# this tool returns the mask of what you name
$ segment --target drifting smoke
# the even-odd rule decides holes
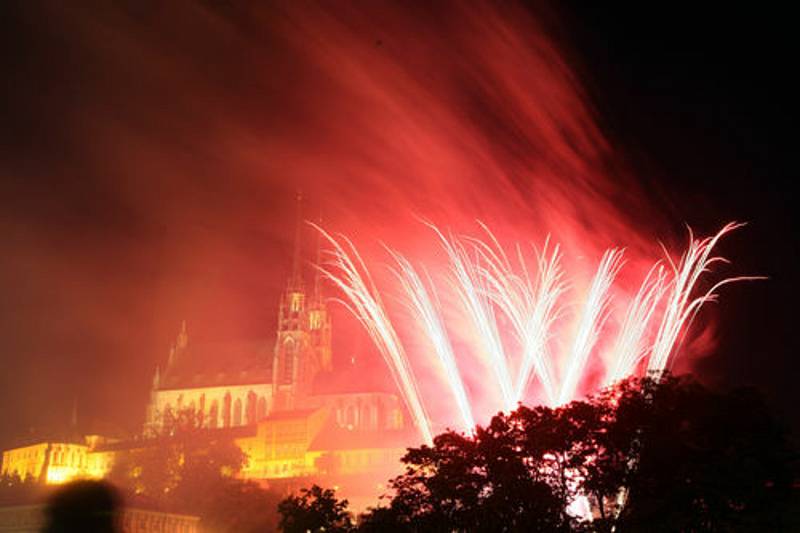
[[[643,191],[600,128],[564,42],[554,40],[557,16],[514,4],[453,2],[410,6],[402,3],[234,2],[20,3],[13,11],[24,31],[20,67],[7,85],[10,114],[2,168],[4,197],[14,199],[1,223],[15,243],[2,267],[12,283],[3,333],[9,353],[18,353],[4,404],[21,403],[17,425],[51,411],[53,401],[71,405],[73,394],[103,418],[139,423],[151,372],[164,359],[182,318],[188,319],[191,342],[272,335],[278,298],[289,272],[294,192],[300,188],[323,215],[323,228],[348,235],[375,277],[366,287],[396,287],[364,301],[403,342],[394,380],[404,382],[401,358],[410,354],[423,399],[443,368],[463,380],[463,390],[423,413],[436,421],[458,413],[458,424],[526,398],[555,404],[562,395],[563,353],[575,353],[572,389],[583,390],[582,377],[599,382],[606,367],[591,352],[610,353],[605,336],[592,337],[606,315],[598,308],[591,317],[575,308],[596,277],[598,261],[609,247],[624,247],[626,262],[607,295],[598,279],[597,299],[619,318],[620,307],[637,295],[628,319],[606,321],[603,327],[625,329],[616,349],[632,357],[616,371],[622,376],[644,353],[642,322],[668,282],[652,273],[652,287],[636,292],[650,267],[663,256],[658,240],[677,249],[658,204]],[[364,375],[386,375],[386,366],[349,344],[358,326],[335,316],[335,367],[357,353]],[[489,365],[458,365],[461,352],[485,342]],[[475,231],[475,219],[485,221],[495,237],[479,234],[485,246],[450,237]],[[497,243],[546,242],[555,243],[536,252],[511,250],[506,258]],[[586,316],[583,340],[569,332],[547,335],[578,315]],[[381,241],[396,250],[395,274],[373,266],[387,260]],[[410,289],[415,294],[398,320],[397,304]],[[460,276],[454,288],[440,281],[447,270]],[[419,216],[446,230],[434,238]],[[435,344],[408,332],[421,326]],[[674,330],[663,330],[664,346],[673,342]],[[509,365],[502,355],[524,353]],[[528,272],[514,264],[522,252]],[[686,314],[675,301],[675,319]],[[478,386],[492,379],[498,389]]]

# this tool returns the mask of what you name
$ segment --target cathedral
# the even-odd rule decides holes
[[[398,460],[411,429],[405,427],[402,403],[394,393],[358,389],[358,377],[354,375],[347,387],[330,387],[334,370],[332,358],[332,326],[319,274],[314,275],[310,288],[303,275],[303,226],[299,200],[291,274],[279,302],[275,338],[260,341],[194,345],[184,322],[170,351],[164,369],[157,368],[154,375],[144,430],[146,435],[159,435],[169,430],[169,421],[178,413],[191,413],[196,424],[209,429],[238,428],[236,442],[249,456],[243,475],[253,479],[282,479],[308,476],[334,470],[364,473],[379,466],[387,467]]]
[[[175,417],[190,414],[195,426],[229,436],[248,456],[240,476],[267,484],[281,482],[298,487],[313,481],[347,488],[347,484],[363,486],[366,478],[375,492],[375,480],[384,481],[397,473],[406,447],[419,440],[413,427],[406,427],[403,404],[393,392],[364,389],[356,367],[350,380],[344,378],[348,369],[334,369],[332,354],[332,323],[318,274],[308,284],[303,275],[302,222],[298,212],[291,274],[277,306],[277,328],[273,339],[219,343],[194,343],[186,323],[182,323],[164,364],[155,369],[142,434],[121,440],[93,436],[62,442],[37,442],[4,452],[2,474],[37,477],[53,484],[80,478],[102,478],[121,454],[152,445],[173,431]],[[376,494],[363,494],[365,501]],[[359,494],[350,492],[351,500]]]
[[[329,409],[336,426],[352,430],[378,431],[403,428],[403,416],[400,403],[394,394],[353,390],[332,391],[325,384],[332,376],[332,325],[318,274],[314,276],[312,288],[308,290],[302,274],[302,224],[298,212],[292,272],[279,303],[275,338],[249,342],[244,341],[214,344],[192,344],[184,321],[170,351],[164,369],[156,368],[146,417],[145,433],[158,434],[165,428],[165,422],[179,412],[193,412],[200,425],[211,429],[250,426],[279,413],[283,416],[290,412],[324,407]]]

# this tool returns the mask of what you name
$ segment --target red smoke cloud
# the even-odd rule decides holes
[[[326,228],[347,233],[372,261],[381,258],[378,241],[386,242],[414,259],[434,266],[443,259],[421,217],[457,232],[478,233],[476,219],[487,223],[503,240],[542,243],[547,234],[562,245],[574,290],[580,292],[607,246],[627,247],[621,288],[632,292],[651,263],[662,255],[656,239],[670,239],[657,206],[647,198],[598,124],[598,118],[563,47],[551,37],[550,16],[513,5],[452,3],[425,7],[373,2],[357,5],[284,2],[270,6],[199,3],[133,3],[128,6],[56,4],[23,6],[18,16],[35,28],[30,55],[47,59],[42,72],[23,72],[18,86],[41,88],[14,95],[21,107],[35,110],[18,133],[19,155],[7,155],[4,174],[15,176],[14,193],[40,200],[42,207],[19,206],[5,223],[27,243],[14,271],[24,272],[34,286],[75,291],[40,341],[20,341],[22,352],[43,360],[59,346],[62,329],[76,335],[84,367],[97,369],[92,379],[64,364],[51,381],[63,380],[62,399],[81,383],[119,383],[132,371],[138,379],[121,393],[116,384],[83,392],[87,404],[106,405],[124,397],[132,427],[141,416],[146,384],[156,363],[163,361],[181,318],[188,318],[192,340],[273,334],[278,296],[289,268],[294,190],[304,190],[309,219],[321,212]],[[344,315],[335,318],[336,362],[346,364],[351,354],[371,351],[350,341],[357,326]],[[28,323],[19,318],[19,338],[37,336]],[[38,191],[28,178],[43,178],[49,184]],[[381,373],[383,363],[364,355],[375,371]],[[43,144],[39,159],[24,155]],[[75,298],[87,302],[68,312]],[[76,244],[48,246],[43,241]]]

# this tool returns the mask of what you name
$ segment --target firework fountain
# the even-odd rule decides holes
[[[492,371],[493,379],[483,386],[497,389],[495,410],[511,410],[526,397],[526,390],[536,380],[547,403],[555,405],[565,404],[578,396],[588,360],[599,357],[607,363],[602,384],[608,385],[638,371],[661,372],[670,366],[695,316],[705,303],[716,301],[719,287],[735,281],[758,279],[751,277],[727,277],[695,296],[698,281],[725,258],[713,255],[714,247],[723,236],[741,226],[732,222],[712,237],[696,239],[690,230],[688,247],[676,264],[664,248],[665,258],[653,264],[621,317],[613,342],[602,345],[598,341],[610,328],[612,291],[616,278],[625,265],[622,249],[609,249],[603,254],[584,294],[576,294],[567,284],[560,248],[546,240],[542,249],[533,248],[533,272],[521,244],[513,244],[515,259],[510,259],[498,239],[482,224],[487,238],[452,236],[429,224],[445,253],[449,266],[438,281],[454,292],[480,345],[471,350]],[[334,236],[315,225],[331,246],[326,259],[318,267],[322,274],[343,292],[342,302],[363,325],[382,355],[424,440],[430,444],[433,432],[412,364],[366,265],[350,240],[342,235]],[[461,429],[470,432],[481,413],[475,413],[462,373],[472,359],[453,350],[435,279],[422,269],[423,276],[407,257],[386,247],[392,263],[390,267],[399,286],[401,298],[435,354],[443,380],[458,409]],[[566,313],[568,294],[574,298],[570,306],[579,309],[563,354],[552,349],[553,336],[566,330],[556,328]],[[506,340],[499,318],[505,317],[515,344]],[[512,345],[519,348],[515,354],[507,347]]]

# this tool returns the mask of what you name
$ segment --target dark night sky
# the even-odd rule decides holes
[[[371,13],[263,6],[253,2],[185,2],[162,6],[156,1],[68,8],[57,2],[5,2],[0,10],[0,69],[0,355],[0,443],[64,417],[77,397],[85,422],[134,429],[140,422],[153,366],[164,358],[181,318],[187,318],[200,338],[216,339],[271,334],[277,295],[286,273],[292,190],[302,186],[341,227],[353,222],[353,203],[376,234],[399,225],[385,208],[393,197],[446,217],[453,209],[432,198],[452,192],[452,185],[442,177],[415,201],[366,141],[343,141],[356,130],[372,137],[407,135],[404,147],[422,151],[412,142],[433,130],[423,120],[455,116],[447,106],[415,109],[407,125],[391,105],[449,96],[481,131],[506,135],[502,153],[491,154],[506,170],[519,162],[519,133],[496,125],[506,119],[487,80],[495,49],[459,28],[459,22],[476,23],[468,13],[453,17],[445,7],[405,12],[395,6]],[[680,237],[684,221],[705,234],[734,219],[750,222],[722,248],[741,273],[769,275],[769,281],[726,289],[718,310],[718,350],[693,365],[703,380],[720,385],[754,384],[763,390],[793,424],[798,424],[793,387],[798,373],[795,306],[798,301],[796,215],[793,211],[795,72],[797,49],[788,13],[737,8],[554,5],[534,8],[581,85],[588,111],[571,111],[578,103],[565,97],[560,115],[576,119],[565,126],[571,145],[590,146],[605,138],[635,185],[611,184],[618,198],[642,197],[631,226],[649,239]],[[571,85],[559,67],[544,62],[555,82],[532,89],[543,100]],[[373,172],[385,176],[372,193],[388,196],[384,204],[360,191],[358,174]],[[395,82],[391,89],[367,82],[358,64],[386,66],[380,75]],[[408,67],[434,89],[420,90],[398,65]],[[452,202],[472,206],[469,190]],[[552,170],[557,165],[540,154],[536,161]],[[586,115],[598,121],[597,132],[582,122]],[[389,64],[370,55],[384,53],[394,58]],[[466,135],[456,140],[467,146],[478,137]],[[498,31],[487,27],[487,44]]]
[[[742,271],[767,275],[771,280],[745,291],[732,291],[723,299],[721,344],[713,356],[699,362],[697,372],[720,383],[754,385],[763,390],[796,429],[799,421],[793,393],[800,368],[795,306],[798,299],[798,251],[796,195],[796,78],[793,67],[798,48],[786,11],[745,5],[718,7],[679,3],[660,6],[574,8],[567,27],[572,30],[598,106],[612,135],[622,143],[639,176],[646,176],[671,204],[674,220],[690,221],[697,228],[712,228],[721,220],[746,220],[749,225],[730,250]]]

